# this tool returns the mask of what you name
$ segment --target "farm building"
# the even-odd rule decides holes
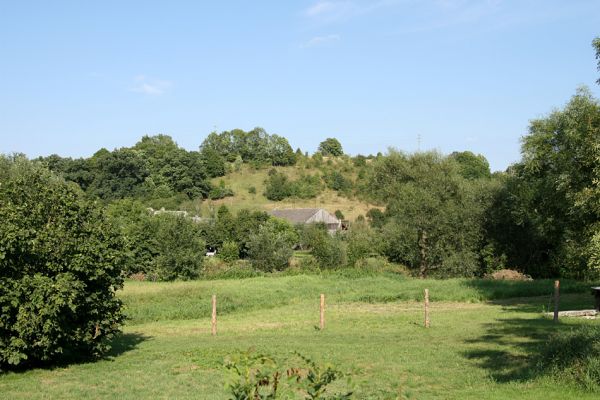
[[[278,218],[284,219],[293,224],[324,223],[330,233],[334,233],[342,228],[342,221],[325,210],[318,208],[299,208],[295,209],[275,209],[270,212],[271,215]]]

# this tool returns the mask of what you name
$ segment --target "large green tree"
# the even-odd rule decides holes
[[[108,340],[118,332],[122,323],[121,303],[116,296],[116,290],[122,286],[123,244],[120,236],[106,220],[102,209],[96,203],[86,200],[78,187],[51,173],[40,165],[19,157],[9,158],[0,156],[0,263],[0,366],[31,364],[87,355],[99,355],[108,349]]]
[[[375,200],[386,205],[385,215],[387,222],[383,229],[383,237],[386,243],[386,253],[391,260],[403,263],[418,272],[419,276],[425,277],[432,273],[443,276],[469,276],[477,273],[479,267],[478,252],[483,236],[483,213],[489,200],[489,189],[484,181],[470,181],[461,176],[460,166],[452,159],[435,152],[418,153],[410,155],[392,151],[387,156],[378,158],[374,163],[367,190]]]
[[[522,148],[523,160],[511,169],[510,186],[499,206],[505,210],[498,220],[501,224],[513,220],[514,237],[505,237],[501,242],[508,249],[507,253],[514,255],[522,260],[527,258],[519,253],[538,255],[526,268],[530,268],[540,276],[558,275],[581,278],[599,274],[590,262],[593,240],[600,230],[600,104],[587,89],[579,89],[564,109],[553,112],[549,116],[532,121],[527,135],[523,139]],[[522,250],[512,248],[515,237],[529,236],[529,241],[524,241]]]

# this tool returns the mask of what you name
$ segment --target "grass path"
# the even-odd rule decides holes
[[[464,280],[427,282],[376,277],[357,279],[302,276],[172,284],[128,283],[123,295],[132,318],[109,358],[97,362],[0,375],[0,399],[77,399],[81,398],[116,399],[225,399],[223,359],[234,351],[252,348],[285,359],[293,349],[321,361],[332,362],[342,369],[354,371],[353,385],[357,399],[563,399],[568,398],[595,399],[598,395],[556,383],[544,376],[537,376],[533,367],[535,348],[553,331],[582,323],[600,325],[597,321],[564,321],[557,325],[539,315],[547,296],[484,300],[485,293],[475,288],[470,299],[462,292],[475,285]],[[219,315],[218,337],[210,337],[210,319],[205,304],[213,291],[229,301],[240,301],[232,305],[224,304],[224,312]],[[410,297],[424,284],[435,288],[431,311],[432,327],[426,330],[422,326],[422,305]],[[591,297],[581,286],[581,292],[563,295],[565,307],[587,307]],[[318,323],[318,297],[313,295],[321,291],[327,293],[326,329],[320,332],[314,328]],[[503,288],[495,287],[495,297],[502,297],[510,287],[519,293],[512,285]],[[538,283],[519,287],[535,294]],[[387,301],[364,300],[368,293],[379,296]],[[408,299],[394,300],[388,296],[404,292]],[[178,305],[195,311],[176,309]],[[186,318],[195,312],[198,318]]]

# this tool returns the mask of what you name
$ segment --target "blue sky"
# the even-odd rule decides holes
[[[405,151],[416,151],[420,134],[420,148],[449,152],[468,149],[486,156],[496,171],[520,159],[519,138],[527,132],[528,121],[565,104],[580,85],[588,85],[597,97],[600,91],[595,82],[599,75],[590,41],[600,34],[600,0],[423,0],[202,1],[0,1],[0,153],[23,152],[31,157],[56,153],[66,156],[89,156],[98,149],[131,146],[145,134],[169,133],[184,148],[197,149],[208,132],[259,126],[288,138],[292,146],[312,152],[325,137],[338,137],[348,154],[384,152],[390,145]]]

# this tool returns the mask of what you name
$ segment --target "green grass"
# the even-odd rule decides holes
[[[419,280],[388,275],[353,278],[339,274],[325,274],[321,276],[276,276],[245,279],[166,283],[128,282],[121,294],[130,318],[122,336],[115,341],[112,354],[104,360],[61,367],[0,374],[0,399],[89,398],[226,399],[224,384],[227,375],[222,366],[223,358],[235,351],[253,348],[284,359],[294,350],[323,362],[333,362],[340,369],[354,371],[353,383],[357,399],[497,399],[514,398],[534,399],[597,398],[597,394],[564,383],[558,384],[535,368],[537,350],[552,333],[583,324],[600,326],[599,321],[565,320],[558,324],[541,316],[552,292],[552,281],[518,282],[500,282],[469,280]],[[590,308],[593,302],[587,284],[563,281],[561,309]],[[210,297],[214,292],[218,295],[219,320],[217,337],[210,337]],[[425,287],[431,290],[431,329],[423,329],[422,291]],[[326,293],[326,330],[317,331],[319,293]]]

